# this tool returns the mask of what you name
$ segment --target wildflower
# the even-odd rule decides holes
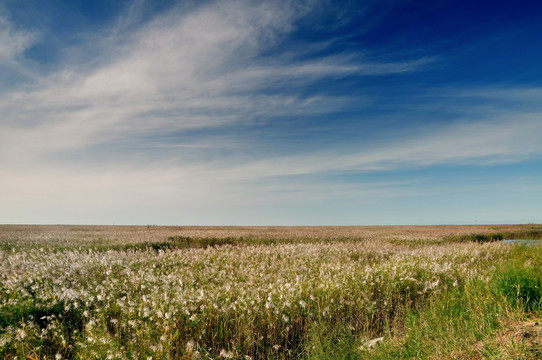
[[[186,349],[187,353],[191,354],[193,350],[196,345],[195,341],[193,340],[189,340],[186,344]]]
[[[301,300],[300,299],[299,303],[302,308],[305,309],[307,304],[306,303],[305,301]]]
[[[383,342],[384,338],[385,337],[380,337],[368,341],[363,344],[360,348],[360,350],[363,350],[365,348],[369,348],[369,349],[374,347],[379,343]]]
[[[234,353],[231,351],[227,351],[223,349],[220,352],[219,357],[222,358],[232,358],[234,357]]]
[[[20,340],[23,340],[27,335],[25,331],[23,330],[25,329],[18,329],[17,332],[19,334],[17,334]]]

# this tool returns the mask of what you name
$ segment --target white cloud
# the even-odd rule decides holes
[[[35,42],[36,38],[36,34],[15,29],[7,17],[0,12],[0,65],[7,65],[12,66],[17,63],[21,54]]]
[[[221,212],[229,213],[228,209],[255,206],[284,206],[288,204],[313,204],[319,206],[327,201],[352,201],[366,204],[382,202],[388,199],[427,195],[432,190],[415,183],[391,181],[368,182],[359,180],[352,182],[330,181],[320,175],[391,170],[445,164],[470,164],[485,165],[525,160],[542,154],[542,146],[538,140],[542,125],[537,115],[490,122],[458,123],[412,137],[360,149],[350,148],[348,152],[335,150],[317,153],[299,153],[294,155],[263,159],[219,161],[206,161],[191,165],[175,162],[108,164],[90,166],[84,164],[74,165],[33,164],[29,167],[0,169],[0,186],[4,207],[0,213],[5,221],[18,222],[29,217],[27,208],[38,212],[28,221],[109,222],[117,221],[127,223],[163,222],[184,223],[200,217],[198,221],[219,222]],[[55,215],[50,217],[39,215],[39,209]],[[207,209],[213,209],[213,215],[207,218]]]
[[[427,166],[439,164],[472,164],[483,165],[502,164],[524,160],[542,155],[542,143],[539,138],[542,131],[542,113],[522,114],[512,113],[505,117],[483,121],[459,122],[427,131],[420,127],[420,135],[393,139],[360,151],[351,145],[346,151],[336,149],[264,159],[259,160],[221,171],[231,177],[255,178],[273,176],[301,175],[350,171],[374,171],[391,170],[416,166]]]
[[[279,85],[285,89],[293,80],[308,85],[317,78],[357,75],[396,73],[418,69],[428,63],[428,59],[394,63],[365,63],[348,54],[299,62],[292,61],[293,55],[271,61],[259,57],[260,53],[279,43],[294,27],[295,20],[311,12],[310,4],[304,6],[286,2],[249,3],[234,1],[208,4],[186,13],[177,9],[159,17],[128,33],[121,32],[136,15],[142,3],[137,3],[108,39],[103,39],[103,52],[97,61],[88,61],[93,65],[88,68],[66,64],[64,71],[36,79],[35,84],[4,95],[0,101],[3,117],[0,126],[0,140],[3,144],[0,154],[2,161],[24,163],[50,152],[69,151],[120,139],[129,140],[131,135],[157,131],[169,132],[190,129],[247,124],[257,118],[285,115],[310,115],[331,111],[341,107],[349,98],[323,96],[301,97],[295,94],[263,94],[262,90]],[[12,57],[28,45],[28,36],[16,33],[9,38],[18,40],[6,50]]]
[[[491,87],[480,87],[482,88],[466,89],[449,89],[446,91],[441,89],[437,91],[437,93],[448,97],[469,98],[478,99],[482,98],[489,99],[496,99],[508,101],[521,102],[525,101],[528,102],[538,102],[542,97],[542,88],[532,87],[517,87],[513,88]]]
[[[82,164],[68,168],[58,165],[50,166],[44,165],[15,172],[4,171],[2,188],[33,189],[37,194],[50,192],[54,198],[64,191],[83,189],[89,194],[98,193],[105,188],[112,193],[122,193],[129,189],[139,189],[135,192],[147,192],[154,197],[165,199],[172,194],[181,194],[194,200],[215,199],[219,196],[234,197],[241,193],[262,193],[288,191],[323,193],[331,196],[341,189],[320,191],[328,185],[319,182],[308,184],[306,179],[290,180],[273,184],[271,179],[287,176],[314,175],[330,173],[380,171],[439,164],[467,164],[490,165],[524,160],[542,154],[542,145],[539,140],[542,126],[537,115],[490,122],[458,123],[409,138],[405,138],[360,150],[350,147],[348,152],[336,150],[298,154],[272,158],[251,160],[240,163],[213,161],[192,165],[169,162],[159,162],[153,165],[132,163],[119,166],[105,164],[87,168]],[[29,192],[28,199],[36,197]]]

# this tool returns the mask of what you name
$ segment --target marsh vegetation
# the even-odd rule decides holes
[[[542,227],[535,225],[517,226],[335,227],[138,227],[0,226],[0,359],[180,359],[185,358],[296,359],[497,358],[539,358],[541,336],[534,329],[530,336],[517,336],[518,325],[541,318],[542,254],[539,246],[524,247],[501,243],[502,238],[541,238]]]

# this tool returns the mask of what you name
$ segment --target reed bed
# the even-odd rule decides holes
[[[320,337],[333,338],[333,329],[347,332],[360,345],[367,340],[402,328],[406,313],[424,308],[429,300],[452,289],[461,289],[473,280],[489,283],[497,266],[509,256],[512,247],[493,242],[451,241],[448,232],[433,242],[414,241],[410,244],[391,232],[389,237],[321,237],[319,241],[307,241],[311,235],[288,234],[287,241],[277,241],[264,244],[245,241],[257,236],[243,234],[234,238],[246,240],[218,246],[176,248],[166,247],[129,247],[138,243],[152,244],[156,240],[164,241],[173,236],[167,229],[159,238],[143,237],[132,240],[123,238],[104,245],[103,230],[71,239],[72,229],[56,236],[38,231],[19,241],[12,233],[2,235],[8,244],[0,253],[0,358],[37,359],[171,359],[189,358],[284,359],[310,357]],[[135,229],[142,234],[153,229]],[[271,238],[268,233],[261,239]]]

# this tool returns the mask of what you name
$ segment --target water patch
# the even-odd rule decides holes
[[[541,243],[541,240],[525,239],[503,239],[502,242],[505,243],[511,244],[528,245],[537,245]]]

